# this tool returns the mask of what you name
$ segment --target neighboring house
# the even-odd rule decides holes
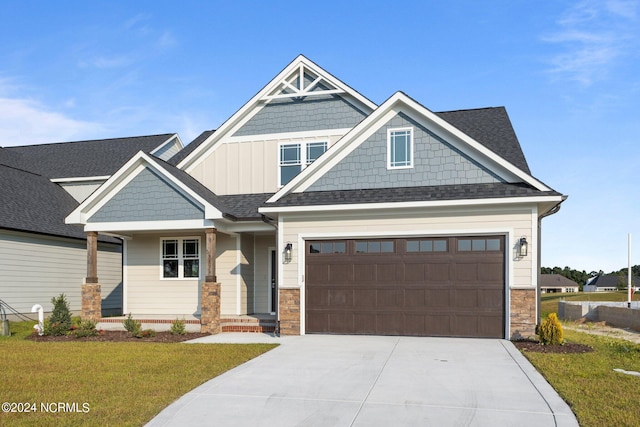
[[[575,282],[561,275],[557,274],[541,274],[540,279],[540,287],[541,293],[572,293],[579,292],[579,285]]]
[[[169,156],[183,148],[176,134],[152,136],[0,148],[0,299],[20,313],[30,313],[33,304],[41,304],[47,312],[52,309],[51,298],[65,292],[71,309],[78,313],[81,308],[81,291],[79,286],[86,274],[86,235],[80,226],[64,224],[65,217],[137,152],[141,150],[161,156]],[[98,245],[98,262],[102,275],[102,309],[104,315],[122,313],[122,270],[121,239],[102,235]]]
[[[621,289],[627,289],[628,285],[628,275],[621,276],[616,274],[601,274],[588,279],[583,287],[583,292],[612,292]],[[633,276],[632,279],[632,286],[635,291],[640,291],[640,278]]]
[[[540,219],[557,211],[565,197],[532,176],[506,112],[502,107],[434,113],[400,91],[378,106],[303,56],[299,56],[215,131],[207,131],[166,162],[140,151],[67,217],[67,223],[83,225],[91,246],[99,234],[117,235],[123,239],[123,309],[139,318],[199,316],[204,331],[219,332],[221,318],[251,314],[276,315],[283,334],[328,333],[506,338],[533,335],[537,321]],[[90,249],[88,256],[89,273],[82,291],[88,297],[84,317],[93,317],[99,310],[99,285],[103,279]]]

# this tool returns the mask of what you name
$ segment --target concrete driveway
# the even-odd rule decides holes
[[[274,341],[283,345],[216,378],[191,391],[165,409],[147,425],[153,426],[370,426],[578,426],[577,421],[567,405],[509,341],[492,339],[475,339],[318,335],[276,338],[258,335],[222,334],[216,337],[205,337],[210,342]]]

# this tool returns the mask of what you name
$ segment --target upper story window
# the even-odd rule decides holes
[[[413,128],[399,128],[397,129],[389,129],[387,133],[388,138],[387,145],[387,169],[413,168]]]
[[[199,264],[200,258],[200,240],[197,238],[171,238],[171,239],[161,239],[161,246],[162,252],[161,256],[162,268],[162,278],[168,279],[191,278],[199,278],[200,274]]]
[[[327,142],[298,142],[300,143],[280,144],[279,157],[279,185],[284,186],[307,166],[314,161],[327,150]]]

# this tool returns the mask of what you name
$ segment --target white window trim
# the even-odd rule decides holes
[[[200,236],[182,236],[178,237],[174,236],[172,237],[160,237],[159,242],[159,280],[168,281],[202,280],[202,244]],[[164,277],[163,270],[163,240],[177,240],[178,244],[178,277],[173,278],[169,277]],[[195,258],[185,258],[183,251],[183,242],[186,240],[196,240],[198,243],[198,257],[199,273],[198,277],[184,277],[184,259],[197,259]]]
[[[329,147],[329,142],[326,140],[312,140],[310,141],[292,141],[280,142],[278,143],[277,158],[277,165],[278,169],[277,176],[278,188],[282,188],[285,184],[281,184],[281,166],[294,166],[293,164],[287,165],[283,165],[281,162],[281,150],[283,146],[292,145],[300,145],[300,172],[310,165],[307,160],[307,153],[309,145],[314,144],[325,144],[325,153]],[[295,164],[296,167],[299,164]]]
[[[410,169],[414,167],[414,132],[413,127],[406,127],[402,128],[391,128],[387,129],[387,170]],[[392,133],[397,132],[402,132],[405,131],[409,131],[409,136],[410,140],[409,145],[409,152],[410,160],[409,165],[397,166],[392,166],[391,151],[391,137]]]

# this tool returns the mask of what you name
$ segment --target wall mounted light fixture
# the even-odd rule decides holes
[[[528,255],[528,243],[525,236],[524,238],[524,236],[519,239],[519,244],[518,253],[520,257],[524,257]]]
[[[284,249],[284,262],[287,263],[291,262],[292,256],[292,243],[288,241]]]

